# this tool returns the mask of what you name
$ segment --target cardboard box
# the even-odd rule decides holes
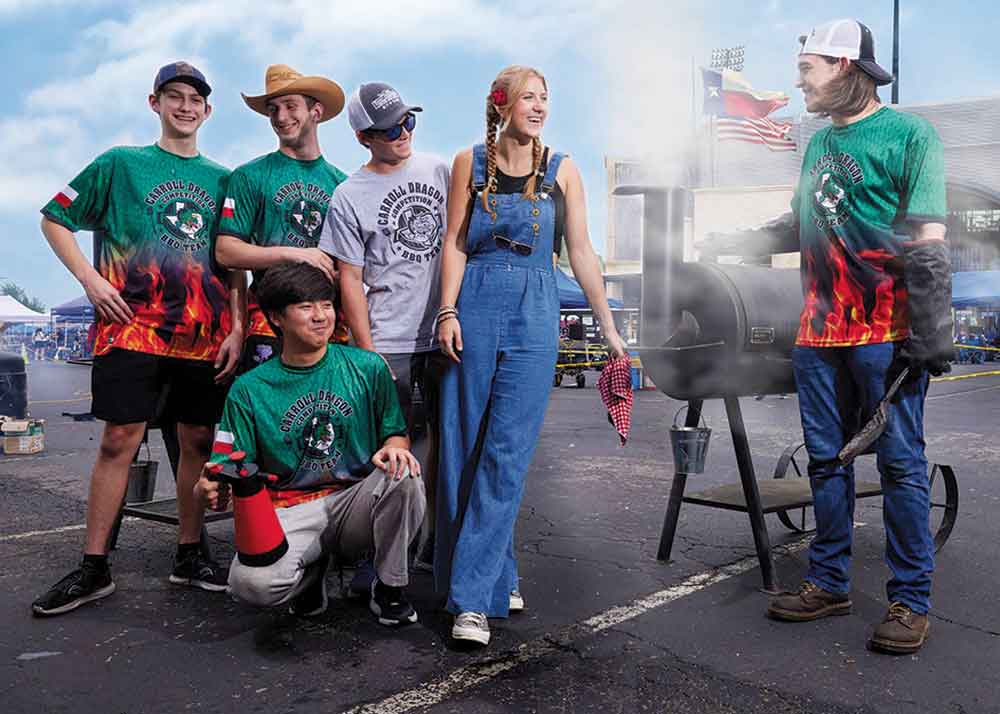
[[[2,438],[3,452],[8,455],[17,454],[31,454],[38,453],[44,450],[44,420],[33,420],[29,419],[17,420],[6,417],[0,417],[0,434]]]

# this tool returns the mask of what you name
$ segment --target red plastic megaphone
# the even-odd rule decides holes
[[[288,550],[287,540],[266,487],[267,481],[276,481],[278,477],[262,474],[254,463],[244,462],[245,452],[237,451],[230,454],[228,463],[210,464],[207,468],[209,479],[228,484],[232,489],[234,500],[234,521],[237,556],[242,564],[251,567],[265,567],[278,561]]]

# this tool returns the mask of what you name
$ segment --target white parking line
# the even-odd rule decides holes
[[[0,536],[0,543],[5,542],[21,540],[35,537],[82,530],[86,529],[86,523],[71,525],[45,530],[32,531]],[[135,517],[125,517],[122,522],[129,522],[141,520]]]
[[[579,623],[563,628],[555,634],[547,634],[521,645],[512,652],[498,653],[495,657],[463,666],[437,680],[397,694],[377,702],[360,705],[348,710],[343,714],[399,714],[436,705],[449,698],[490,680],[503,673],[525,663],[562,651],[568,642],[597,633],[636,618],[655,609],[747,572],[758,567],[757,556],[751,556],[732,564],[690,576],[679,584],[638,599],[624,605],[611,608]],[[812,539],[811,535],[772,549],[775,556],[787,555],[804,549]]]

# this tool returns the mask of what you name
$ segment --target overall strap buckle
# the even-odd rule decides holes
[[[473,148],[472,179],[472,187],[475,192],[482,192],[486,186],[486,149],[485,144],[475,144]]]

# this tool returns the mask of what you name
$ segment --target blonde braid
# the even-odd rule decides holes
[[[485,141],[487,169],[486,184],[482,193],[482,202],[484,210],[489,213],[495,219],[496,214],[489,205],[489,195],[495,187],[497,166],[496,161],[496,151],[497,133],[500,122],[500,115],[490,101],[487,108],[487,125]]]
[[[543,150],[543,146],[539,137],[534,137],[532,141],[532,171],[525,185],[523,196],[533,201],[537,199],[536,190],[538,186],[537,176],[540,168]]]

